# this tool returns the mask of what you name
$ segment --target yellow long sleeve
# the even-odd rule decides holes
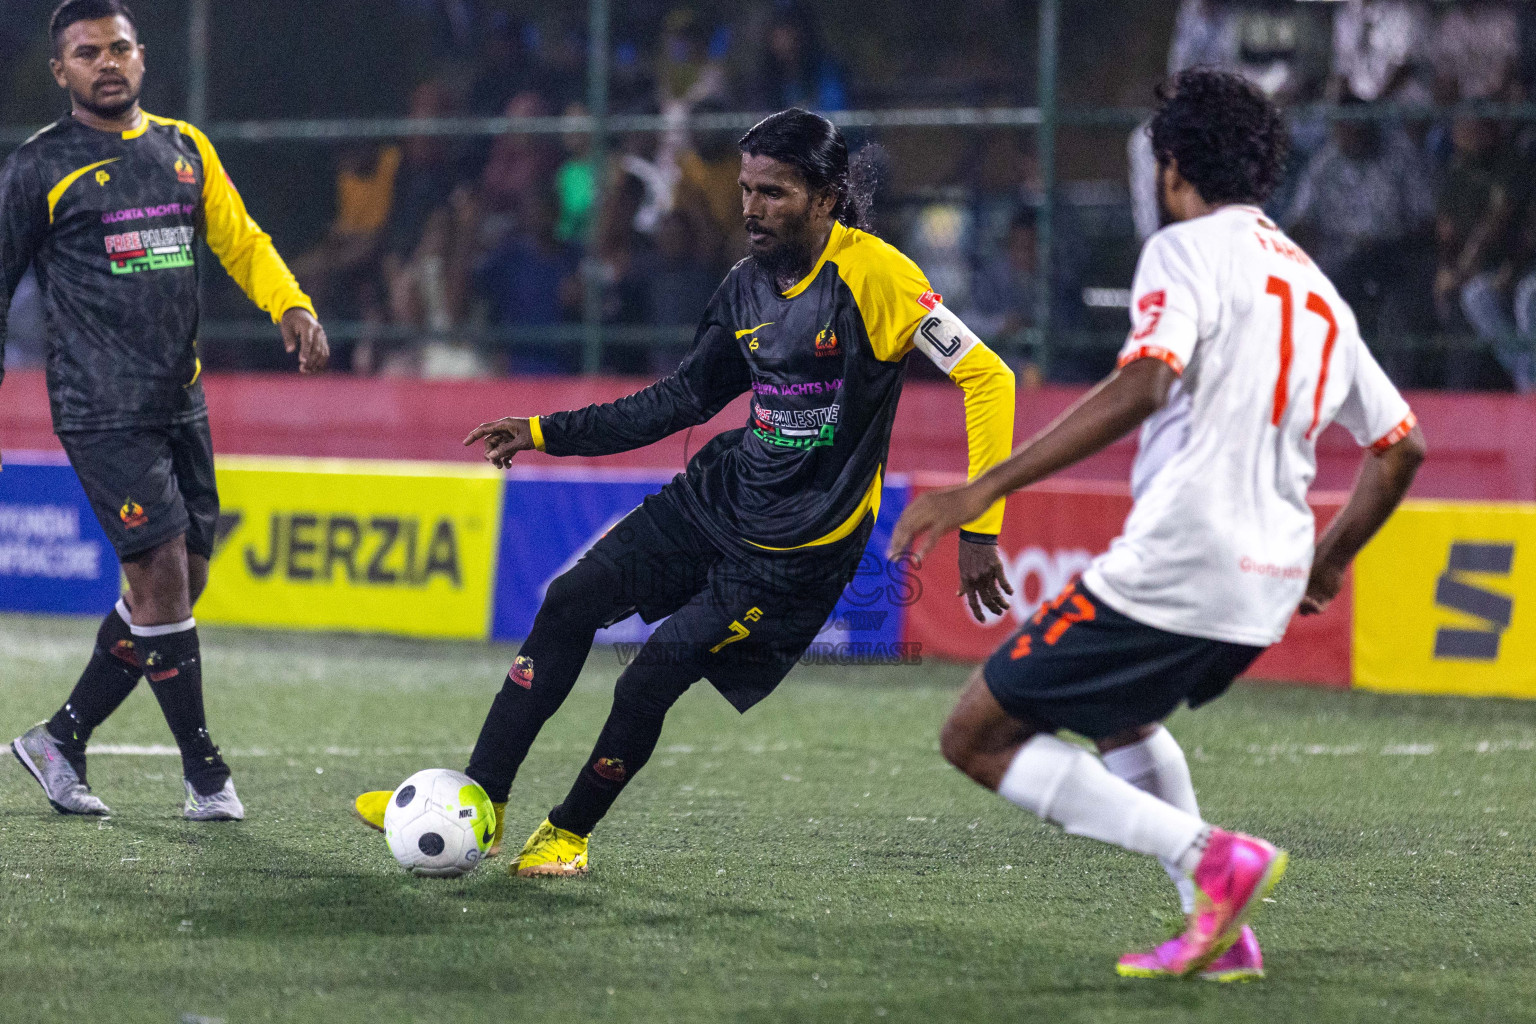
[[[1011,369],[990,349],[978,342],[952,369],[949,376],[964,392],[969,461],[967,478],[973,479],[1007,457],[1012,452],[1015,411],[1015,377]],[[965,531],[994,535],[1000,532],[1006,500],[1000,499],[978,518],[962,527]]]
[[[203,159],[203,202],[207,243],[230,275],[252,301],[278,322],[287,310],[300,307],[314,315],[314,307],[275,248],[269,235],[262,230],[250,215],[210,141],[199,129],[185,122],[177,122],[179,129],[192,138]]]

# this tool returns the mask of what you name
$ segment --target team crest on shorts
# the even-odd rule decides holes
[[[126,528],[133,529],[144,525],[148,518],[143,508],[130,497],[126,499],[119,512],[119,516]]]
[[[510,679],[523,689],[531,689],[534,677],[534,663],[530,657],[519,655],[515,659],[509,674]]]

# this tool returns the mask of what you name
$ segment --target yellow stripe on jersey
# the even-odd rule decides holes
[[[49,222],[53,224],[56,205],[71,185],[81,177],[91,171],[106,165],[114,163],[121,157],[106,159],[87,165],[69,173],[50,189],[47,198]]]
[[[841,279],[850,289],[865,325],[875,357],[892,363],[906,356],[914,346],[914,333],[938,300],[921,269],[898,249],[867,233],[835,223],[824,254],[812,274],[795,288],[803,289],[826,262],[834,263]],[[964,391],[969,461],[967,479],[973,479],[1010,455],[1013,440],[1015,376],[1005,363],[983,343],[977,343],[952,369],[949,376]],[[1000,532],[1005,504],[1000,500],[964,529],[977,533],[994,534]]]
[[[772,547],[749,541],[754,547],[770,551],[788,551],[831,544],[843,539],[857,529],[867,514],[878,516],[883,490],[883,473],[878,466],[871,484],[857,507],[841,524],[825,535],[804,544],[787,547]]]
[[[918,300],[931,291],[927,279],[913,261],[888,243],[866,232],[834,223],[825,250],[809,275],[784,294],[786,298],[792,298],[804,291],[828,262],[834,263],[840,277],[853,294],[876,358],[887,362],[896,362],[911,350],[913,332],[928,310]]]
[[[141,115],[138,124],[133,128],[120,133],[123,139],[130,140],[143,136],[153,120],[162,123],[166,123],[166,119],[154,117],[141,110]]]
[[[1012,449],[1016,390],[1014,373],[998,356],[983,344],[975,344],[952,370],[949,377],[964,391],[969,461],[967,479],[973,479],[1007,457]],[[1001,529],[1006,504],[1000,499],[975,520],[962,526],[964,530],[984,534],[998,534]]]
[[[253,302],[269,314],[276,324],[288,309],[298,308],[315,313],[313,303],[301,289],[267,234],[251,218],[240,195],[231,182],[213,146],[204,133],[188,123],[145,113],[146,121],[174,127],[193,140],[203,160],[202,196],[207,242],[231,276]]]

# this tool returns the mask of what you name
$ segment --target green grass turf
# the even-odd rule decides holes
[[[1154,862],[1057,832],[972,785],[942,763],[934,736],[966,673],[954,665],[878,670],[803,669],[745,719],[703,685],[678,704],[654,760],[596,833],[588,880],[510,880],[498,861],[458,881],[414,880],[395,867],[381,838],[349,817],[349,798],[428,766],[460,766],[512,653],[511,648],[208,630],[203,634],[211,723],[232,764],[251,817],[242,824],[195,825],[180,820],[179,761],[169,756],[96,755],[90,780],[117,813],[108,821],[56,817],[11,758],[0,771],[0,1021],[177,1021],[185,1014],[243,1021],[645,1020],[668,1021],[1408,1021],[1536,1019],[1536,921],[1531,844],[1536,817],[1536,705],[1243,686],[1209,708],[1175,717],[1209,819],[1262,833],[1293,851],[1293,867],[1258,923],[1271,978],[1245,987],[1121,980],[1111,970],[1118,953],[1160,937],[1177,921],[1172,887]],[[77,675],[95,626],[84,621],[0,617],[0,730],[10,737],[53,710]],[[599,648],[572,698],[539,740],[513,794],[507,834],[513,849],[562,795],[594,740],[619,665]],[[94,739],[99,744],[170,743],[151,695],[142,687]]]

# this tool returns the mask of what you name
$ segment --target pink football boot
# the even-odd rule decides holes
[[[1241,929],[1238,940],[1198,975],[1199,979],[1224,983],[1254,980],[1264,977],[1262,954],[1257,940],[1251,928],[1245,925]],[[1175,961],[1183,945],[1183,936],[1178,936],[1147,952],[1126,954],[1118,962],[1116,968],[1118,974],[1124,977],[1146,978],[1179,977],[1167,965]]]
[[[1278,881],[1288,864],[1288,855],[1260,839],[1214,828],[1208,836],[1205,850],[1192,876],[1197,888],[1197,905],[1182,935],[1156,948],[1150,956],[1156,957],[1158,972],[1187,977],[1203,972],[1236,942],[1244,925]]]

